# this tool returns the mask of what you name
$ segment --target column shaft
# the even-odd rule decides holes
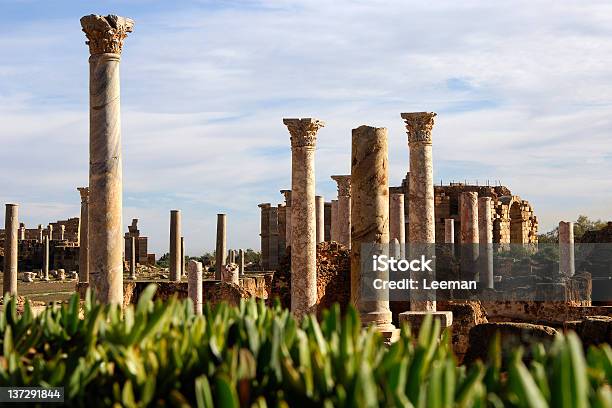
[[[239,274],[240,276],[244,275],[245,267],[244,255],[244,251],[243,249],[239,249]]]
[[[130,253],[129,257],[130,263],[130,278],[133,280],[137,279],[136,278],[136,264],[137,264],[136,260],[137,256],[136,249],[136,240],[135,236],[131,236],[130,239]]]
[[[390,240],[397,239],[400,250],[398,255],[403,258],[405,254],[404,252],[405,248],[405,219],[404,198],[404,194],[390,194],[389,222]]]
[[[227,241],[226,232],[227,222],[227,218],[226,214],[217,214],[217,225],[216,248],[215,277],[216,280],[222,280],[222,271],[226,264]]]
[[[201,315],[203,311],[203,280],[202,263],[194,260],[190,260],[188,266],[188,297],[192,300],[195,314]]]
[[[3,277],[3,295],[9,293],[10,295],[17,296],[17,284],[18,262],[18,236],[19,232],[18,211],[18,204],[6,204],[5,221],[4,257]]]
[[[79,282],[89,283],[89,236],[88,219],[89,187],[82,187],[77,189],[80,193],[81,199],[80,224],[79,233]]]
[[[476,261],[478,257],[479,232],[478,229],[478,194],[475,192],[462,192],[460,198],[461,237],[461,268],[462,278],[468,280],[476,278]]]
[[[181,238],[181,214],[179,210],[172,210],[170,216],[170,265],[170,273],[169,277],[171,281],[175,281],[177,282],[181,280]]]
[[[261,265],[263,270],[270,270],[270,251],[269,253],[270,245],[270,203],[263,203],[258,205],[261,209],[260,235],[261,239]]]
[[[493,236],[492,213],[492,201],[491,197],[480,197],[478,200],[478,214],[479,244],[479,277],[483,287],[490,288],[494,288],[493,273]]]
[[[49,264],[50,254],[49,241],[50,243],[49,237],[44,237],[43,240],[43,269],[42,267],[43,280],[49,281]]]
[[[278,206],[268,208],[269,214],[269,227],[268,231],[269,235],[269,239],[268,243],[269,247],[268,252],[268,256],[269,268],[272,270],[277,270],[279,263],[279,241],[278,218]]]
[[[331,205],[331,240],[337,242],[338,242],[338,200],[332,200]]]
[[[316,223],[316,240],[317,244],[324,241],[324,205],[325,205],[323,196],[315,196],[315,201]]]
[[[559,273],[564,277],[570,277],[574,275],[575,271],[574,238],[574,223],[562,221],[559,224]]]
[[[447,244],[454,244],[455,239],[454,238],[455,233],[454,232],[454,219],[450,218],[451,219],[445,219],[445,241],[443,241]]]

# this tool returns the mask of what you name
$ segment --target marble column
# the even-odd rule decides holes
[[[481,284],[486,288],[493,288],[494,284],[493,277],[494,273],[493,268],[493,235],[492,212],[492,201],[491,197],[478,197],[478,218],[479,240],[479,275]]]
[[[476,263],[479,253],[478,245],[480,241],[479,237],[478,220],[478,192],[463,192],[460,196],[461,241],[461,270],[462,278],[467,280],[476,279],[477,275]]]
[[[132,280],[136,280],[136,260],[137,256],[136,249],[136,240],[135,236],[131,236],[129,237],[130,241],[130,253],[129,257],[130,265],[130,279]]]
[[[562,221],[559,224],[558,235],[559,233],[559,272],[562,277],[571,277],[575,274],[574,232],[574,223]]]
[[[90,192],[89,211],[90,285],[99,300],[105,303],[123,304],[123,299],[122,176],[121,151],[120,94],[119,66],[123,43],[128,33],[132,31],[134,23],[132,19],[111,15],[107,16],[89,15],[81,18],[82,28],[86,35],[90,53],[90,159],[89,184]]]
[[[264,271],[270,269],[270,261],[269,257],[270,241],[270,213],[271,203],[262,203],[258,205],[261,210],[260,234],[261,242],[261,266]]]
[[[402,113],[401,116],[404,121],[408,137],[409,157],[408,204],[408,223],[409,227],[408,240],[412,258],[423,255],[429,259],[435,255],[435,224],[434,201],[433,166],[432,149],[432,130],[436,113],[430,112],[417,112],[415,113]],[[415,293],[418,301],[411,300],[411,312],[436,312],[435,291],[420,291]],[[419,281],[423,278],[432,279],[436,278],[432,273],[427,276],[418,276]]]
[[[455,233],[454,232],[454,219],[451,218],[443,220],[445,221],[445,241],[443,241],[447,244],[454,244],[455,239],[454,238]]]
[[[337,242],[338,242],[338,200],[332,200],[331,205],[331,240]]]
[[[47,236],[48,236],[50,241],[52,241],[54,238],[53,230],[53,226],[52,224],[48,224],[47,231]]]
[[[278,218],[278,207],[274,206],[269,208],[269,243],[268,256],[269,268],[272,270],[277,270],[279,263],[279,241]]]
[[[280,190],[281,194],[283,194],[285,201],[286,212],[285,229],[285,234],[286,248],[291,246],[292,221],[291,202],[291,190]]]
[[[65,238],[65,225],[60,225],[60,231],[59,240],[63,241]]]
[[[324,205],[324,241],[328,242],[331,241],[331,209],[332,203],[330,202],[325,202]]]
[[[388,173],[388,142],[387,129],[367,126],[361,126],[352,130],[351,189],[351,235],[352,248],[350,256],[351,262],[351,301],[360,315],[362,324],[375,326],[389,342],[396,340],[399,332],[392,323],[392,316],[389,307],[388,291],[377,290],[368,297],[363,295],[368,291],[367,285],[372,279],[371,272],[364,276],[362,254],[369,265],[372,255],[387,253],[389,244],[389,196]],[[388,279],[388,272],[376,272],[376,278]]]
[[[18,262],[18,233],[19,229],[18,214],[18,204],[6,204],[5,221],[4,255],[3,280],[3,295],[8,293],[11,295],[17,296],[17,284]]]
[[[350,248],[351,248],[351,175],[334,175],[330,177],[337,182],[338,194],[338,220],[337,224],[338,242]]]
[[[316,136],[319,129],[324,126],[324,122],[310,118],[301,119],[283,119],[283,123],[287,126],[290,135],[292,154],[292,175],[291,222],[292,226],[291,239],[292,243],[291,260],[291,310],[298,319],[306,314],[316,312],[317,296],[316,263],[316,221],[315,198],[315,156]]]
[[[243,249],[239,249],[238,261],[239,269],[239,275],[242,276],[244,275],[245,268],[244,251]]]
[[[180,241],[180,249],[181,247],[180,256],[180,263],[181,273],[181,277],[185,276],[186,271],[185,270],[185,253],[184,238],[185,237],[181,236]]]
[[[79,235],[79,282],[89,283],[89,258],[88,254],[89,250],[88,217],[89,189],[88,187],[80,187],[76,189],[79,191],[81,200],[80,222]]]
[[[404,198],[404,194],[398,193],[390,194],[389,219],[389,231],[391,240],[396,239],[399,247],[398,257],[404,258],[405,254],[405,221]]]
[[[197,315],[201,315],[203,311],[203,274],[202,263],[194,260],[190,260],[188,266],[188,296],[192,301],[194,309],[194,313]]]
[[[316,221],[316,240],[317,244],[324,241],[324,209],[325,211],[324,202],[324,198],[321,196],[315,196],[315,209],[316,215],[315,213]]]
[[[216,247],[215,278],[217,280],[221,280],[222,276],[222,271],[226,264],[227,238],[227,218],[226,214],[217,214],[217,228],[216,243]]]
[[[26,228],[24,223],[20,223],[19,225],[18,238],[19,241],[22,241],[26,239]]]
[[[170,227],[169,270],[169,280],[177,282],[181,280],[181,238],[181,214],[179,210],[171,210],[170,219]]]
[[[287,211],[287,207],[283,204],[278,204],[277,208],[278,214],[278,254],[279,260],[285,258],[286,240],[286,233]]]
[[[43,227],[42,224],[39,224],[38,227],[38,242],[40,243],[44,243]]]
[[[42,280],[48,281],[49,279],[49,271],[50,257],[49,238],[48,236],[43,238],[43,254],[42,275],[43,275]]]

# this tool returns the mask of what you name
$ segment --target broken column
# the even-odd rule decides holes
[[[493,273],[493,236],[492,213],[492,201],[491,197],[480,197],[478,200],[478,212],[479,244],[479,274],[480,282],[484,288],[494,288]]]
[[[215,280],[222,280],[222,271],[226,264],[227,239],[226,232],[227,222],[227,218],[226,214],[217,214],[217,225],[216,246],[216,250],[215,257],[216,255],[215,270]]]
[[[61,224],[63,225],[60,225],[60,231],[59,240],[63,241],[65,238],[65,225]]]
[[[436,112],[414,112],[401,114],[407,132],[409,152],[408,195],[408,244],[410,249],[407,256],[412,259],[420,255],[425,256],[428,260],[435,257],[435,222],[434,199],[432,143],[432,131]],[[452,326],[452,312],[436,311],[435,290],[418,290],[411,292],[410,311],[399,314],[400,321],[408,321],[414,330],[418,329],[426,314],[432,314],[439,319],[442,327]],[[419,280],[426,279],[430,281],[435,279],[435,266],[432,272],[423,272],[410,274]]]
[[[454,219],[450,218],[451,219],[445,219],[445,238],[444,242],[447,244],[454,244],[455,239],[454,238]]]
[[[239,273],[240,276],[244,275],[245,268],[244,251],[243,249],[239,249],[239,253],[238,257]]]
[[[136,280],[136,260],[137,256],[136,247],[136,239],[134,236],[130,236],[132,237],[129,237],[130,241],[130,253],[129,257],[130,265],[130,279],[132,280]]]
[[[404,199],[404,194],[397,193],[395,194],[390,194],[389,217],[389,232],[391,241],[397,238],[397,243],[399,247],[399,251],[398,256],[403,258],[405,254],[405,222]]]
[[[316,234],[316,240],[317,244],[324,241],[324,198],[321,196],[315,196],[315,200]]]
[[[338,231],[337,233],[338,226],[337,228],[338,220],[338,200],[332,200],[331,205],[331,240],[337,242],[338,242]]]
[[[279,263],[279,252],[278,248],[279,244],[278,217],[278,207],[269,207],[269,227],[268,231],[269,235],[269,243],[268,256],[269,268],[272,270],[277,270]]]
[[[179,210],[171,210],[170,219],[170,244],[169,253],[170,251],[169,260],[169,280],[177,282],[181,280],[181,238],[181,214]]]
[[[280,190],[281,194],[283,194],[285,199],[286,216],[285,223],[285,237],[286,247],[291,246],[292,219],[291,214],[291,190]]]
[[[21,241],[25,240],[26,238],[26,228],[24,223],[20,223],[19,225],[18,236],[18,240]]]
[[[43,241],[44,236],[43,232],[43,228],[42,224],[39,224],[38,227],[38,242],[40,243],[44,243],[44,239]]]
[[[79,235],[79,282],[89,283],[89,260],[88,253],[89,249],[88,228],[88,213],[89,191],[88,187],[80,187],[76,189],[79,191],[81,199],[80,224]]]
[[[558,235],[559,233],[559,272],[562,277],[571,277],[575,274],[574,235],[574,223],[562,221],[559,224]]]
[[[392,317],[389,306],[388,291],[377,290],[372,294],[372,298],[364,297],[364,292],[372,276],[363,276],[367,272],[362,269],[362,252],[369,265],[372,255],[379,255],[388,251],[389,239],[388,150],[387,129],[367,126],[362,126],[352,130],[352,148],[351,171],[352,193],[351,202],[352,248],[350,256],[351,262],[351,302],[356,308],[364,325],[373,325],[389,341],[394,341],[400,333],[392,323]],[[377,272],[375,277],[388,280],[388,272]]]
[[[17,284],[18,262],[18,232],[19,228],[18,215],[18,204],[6,204],[5,221],[4,255],[3,278],[3,295],[8,294],[15,296],[17,296]]]
[[[461,278],[467,280],[473,280],[477,279],[476,263],[478,256],[479,233],[478,226],[478,196],[477,192],[462,192],[460,198],[461,239]]]
[[[316,226],[315,195],[315,163],[314,159],[317,131],[324,126],[324,122],[311,118],[301,119],[283,119],[283,123],[288,127],[290,135],[292,154],[291,222],[292,226],[291,239],[292,244],[291,259],[291,310],[296,317],[301,318],[306,314],[316,312],[317,293],[316,270]]]
[[[89,211],[90,285],[99,300],[105,303],[113,303],[121,305],[123,300],[122,182],[119,66],[123,42],[127,35],[133,28],[133,20],[113,15],[105,16],[89,15],[81,18],[81,25],[87,37],[90,54],[90,161],[89,184],[90,192]]]
[[[324,205],[324,241],[329,242],[331,239],[331,207],[332,203],[330,202],[325,202]]]
[[[258,205],[261,210],[260,230],[261,246],[261,265],[263,270],[269,270],[270,268],[269,256],[270,240],[270,207],[271,207],[270,203],[262,203]]]
[[[52,224],[48,224],[47,231],[47,236],[48,236],[50,241],[52,241],[54,239],[53,232],[53,226]]]
[[[203,306],[203,290],[202,288],[203,284],[203,280],[202,263],[194,260],[190,260],[188,266],[188,297],[192,300],[194,309],[194,313],[197,315],[201,315]]]
[[[338,242],[350,248],[351,248],[351,175],[334,175],[330,177],[337,182],[338,194],[338,208],[337,212],[338,218],[337,226]]]

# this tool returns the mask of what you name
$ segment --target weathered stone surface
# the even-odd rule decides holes
[[[450,302],[444,301],[439,301],[437,305],[438,309],[452,311],[453,324],[452,329],[452,340],[453,350],[459,361],[461,362],[469,346],[469,332],[474,326],[488,322],[486,312],[479,301]]]
[[[227,218],[226,214],[217,214],[217,224],[216,247],[215,274],[215,280],[221,280],[222,276],[222,272],[224,267],[226,263],[227,245]]]
[[[450,218],[451,219],[445,219],[445,226],[444,243],[449,244],[454,244],[455,240],[454,235],[455,237],[454,226],[454,219]]]
[[[181,238],[181,214],[179,210],[171,210],[170,217],[170,229],[169,260],[170,280],[175,281],[181,281]]]
[[[202,263],[190,259],[188,267],[188,297],[192,300],[194,308],[194,312],[199,315],[203,314],[202,313],[203,298],[202,285]]]
[[[337,241],[349,248],[351,247],[351,179],[351,175],[335,175],[330,177],[337,182],[338,195],[337,206],[337,220],[336,225]]]
[[[89,282],[89,244],[88,223],[89,187],[80,187],[76,189],[79,191],[81,200],[80,222],[79,241],[79,269],[80,281],[85,282]]]
[[[225,264],[222,273],[222,281],[224,282],[231,283],[237,285],[239,284],[239,269],[237,264],[233,263],[230,263],[226,265]]]
[[[492,199],[489,197],[478,197],[478,218],[479,240],[479,276],[481,284],[486,288],[493,288],[494,284],[493,277],[494,273],[493,266],[493,235],[492,212]]]
[[[569,277],[573,276],[575,272],[574,249],[574,222],[569,222],[561,221],[558,228],[559,238],[559,274],[564,277]]]
[[[315,201],[316,223],[316,242],[317,244],[324,241],[325,230],[324,225],[324,214],[325,204],[323,196],[315,196]]]
[[[18,231],[19,227],[18,214],[18,204],[6,204],[5,221],[4,259],[3,272],[3,295],[7,293],[16,296],[17,292],[18,256]]]
[[[405,217],[404,198],[404,194],[399,193],[390,194],[389,225],[390,240],[397,239],[400,247],[400,252],[399,256],[404,257],[404,251],[406,239],[405,238]]]

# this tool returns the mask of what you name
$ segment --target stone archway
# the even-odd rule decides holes
[[[523,220],[520,202],[514,201],[511,205],[509,209],[510,227],[510,243],[516,243],[523,244],[524,242],[523,234],[524,226],[524,220]]]

